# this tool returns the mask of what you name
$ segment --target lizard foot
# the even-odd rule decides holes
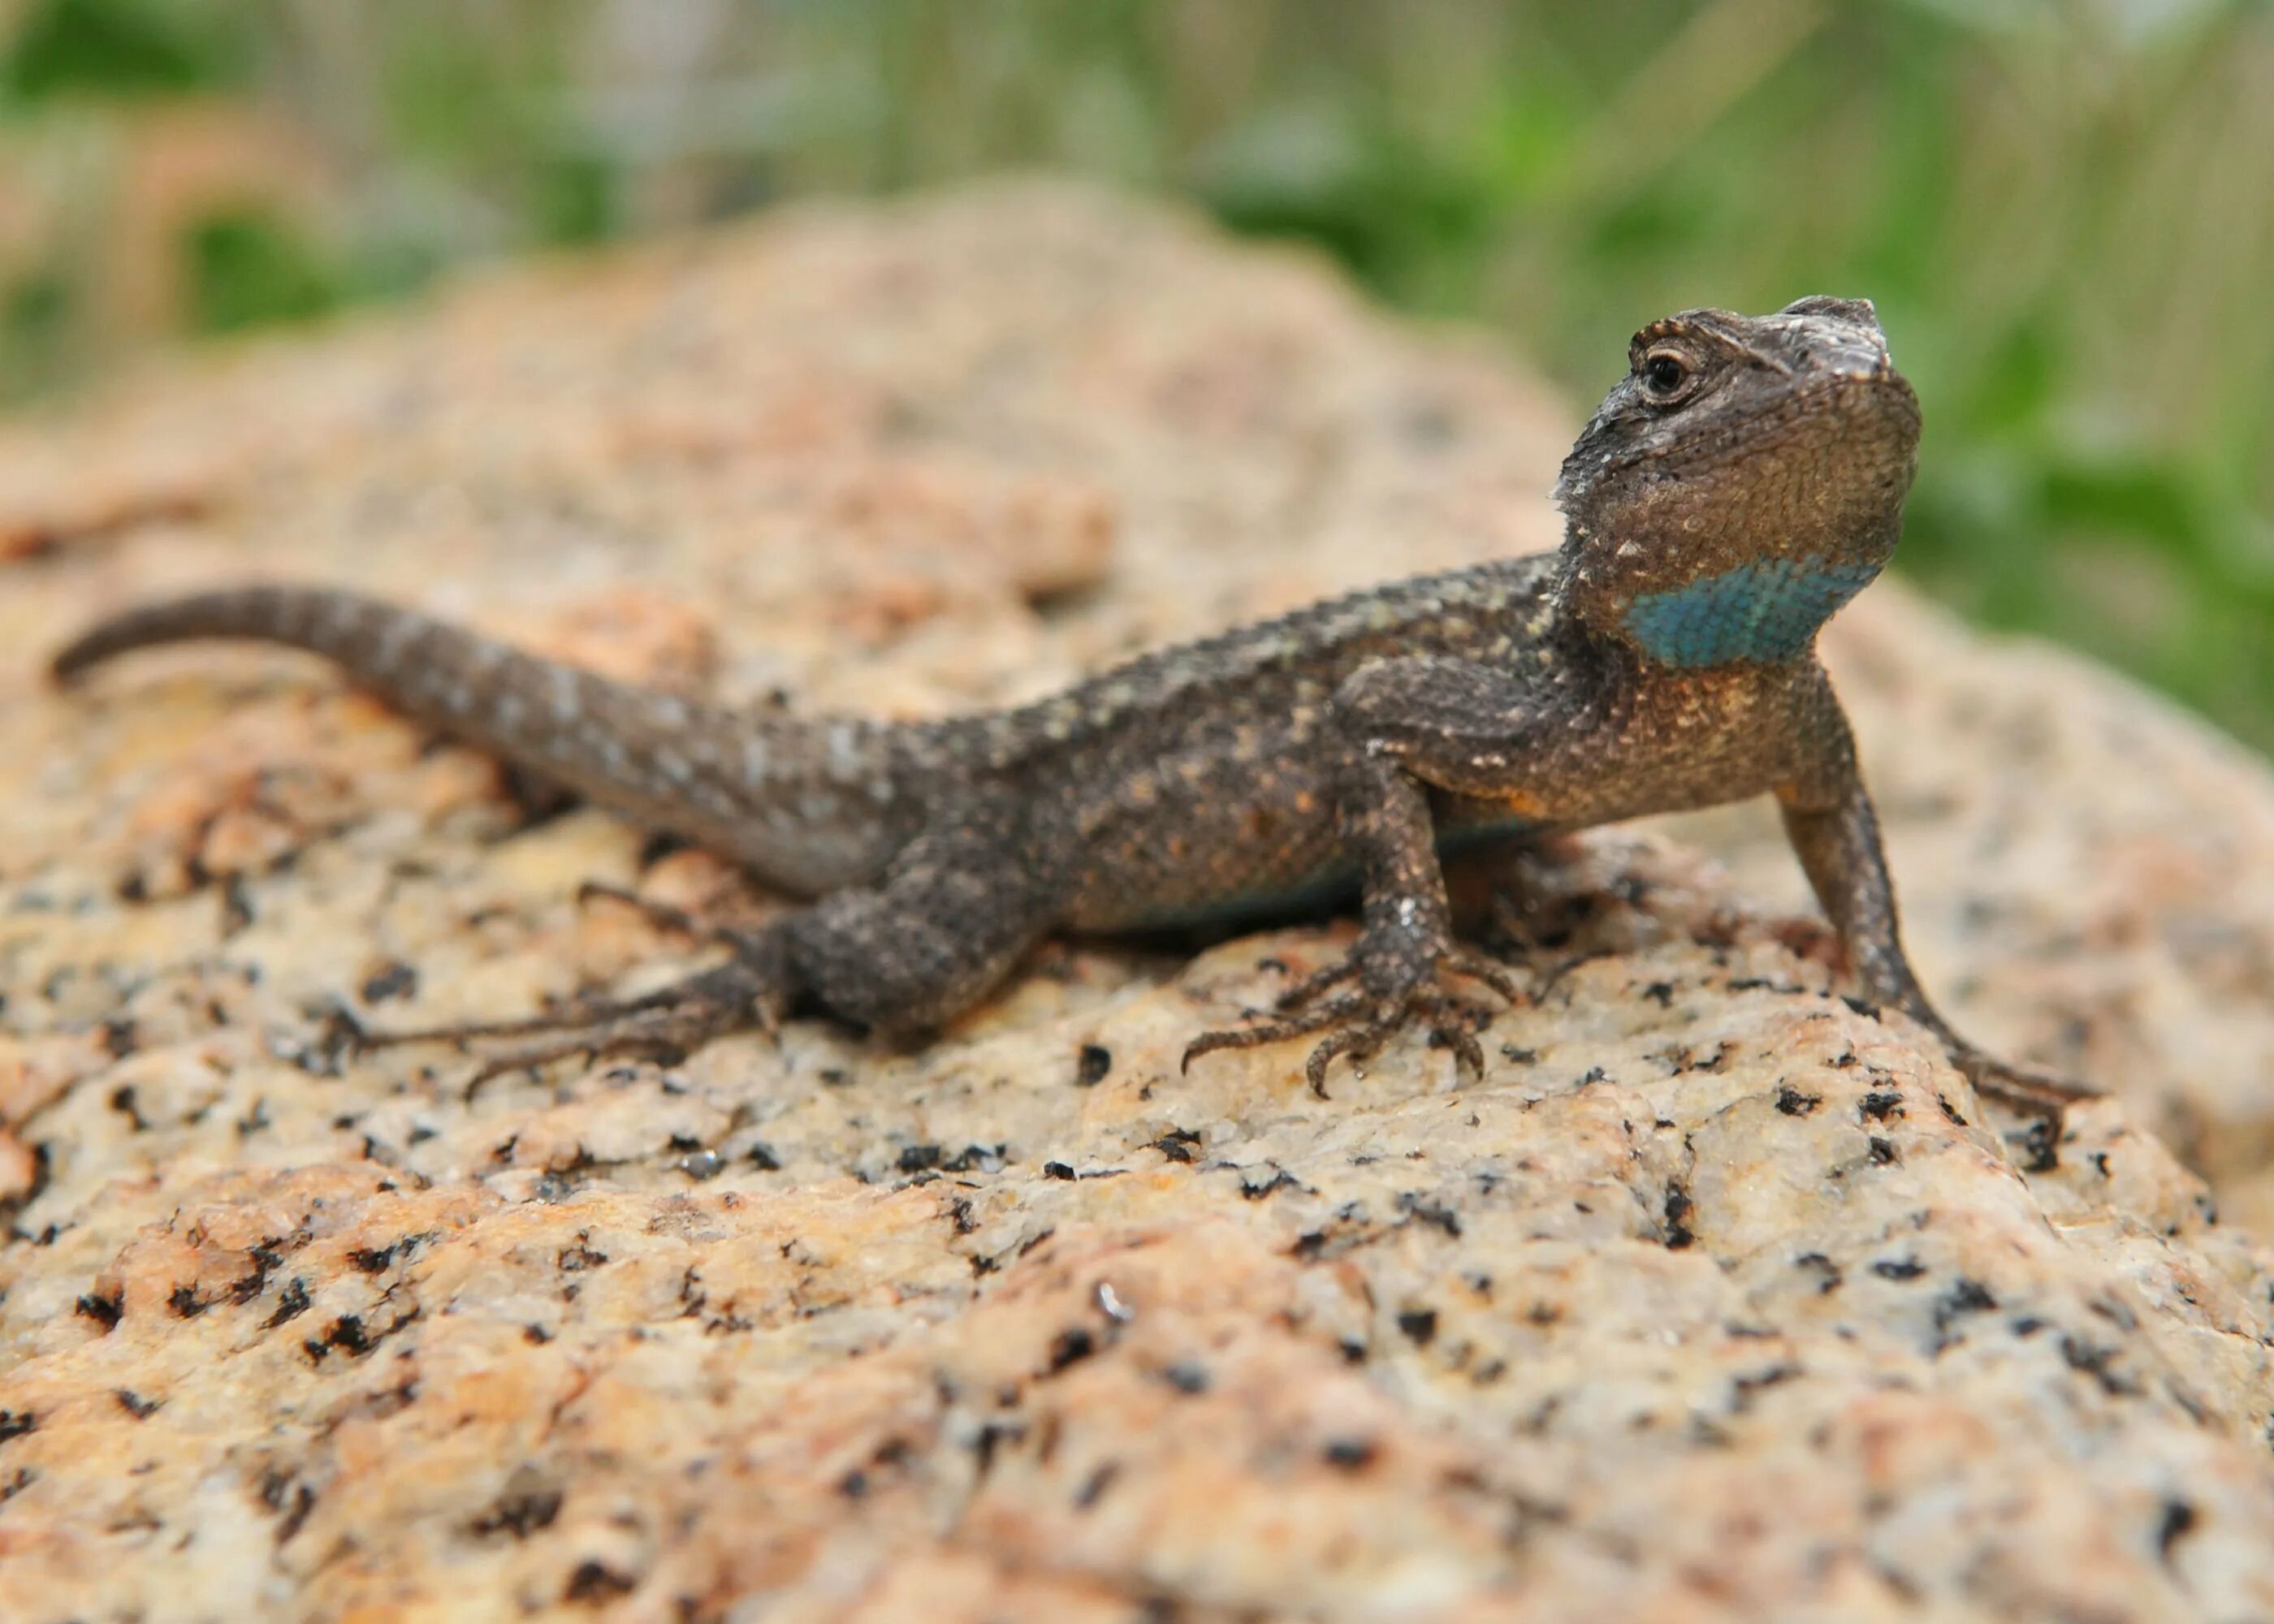
[[[1204,1032],[1186,1045],[1179,1069],[1188,1071],[1193,1060],[1216,1050],[1257,1047],[1321,1032],[1329,1034],[1312,1050],[1305,1067],[1307,1083],[1318,1098],[1327,1099],[1326,1073],[1335,1059],[1346,1056],[1355,1064],[1367,1060],[1406,1024],[1418,1019],[1427,1022],[1433,1041],[1451,1049],[1472,1076],[1481,1077],[1485,1057],[1473,1033],[1491,1020],[1490,1009],[1438,987],[1412,982],[1377,992],[1364,985],[1326,997],[1329,990],[1345,981],[1367,979],[1362,943],[1359,950],[1288,989],[1276,1003],[1276,1017],[1246,1026]],[[1444,970],[1486,984],[1511,1004],[1523,1002],[1523,991],[1506,966],[1466,949],[1450,944],[1438,955]]]
[[[490,1052],[466,1085],[469,1092],[493,1078],[580,1053],[591,1058],[640,1057],[672,1064],[714,1039],[744,1028],[774,1031],[787,1003],[785,978],[768,955],[746,944],[734,959],[629,1000],[578,999],[539,1015],[516,1019],[360,1034],[355,1043],[361,1050],[437,1041],[461,1045],[502,1038],[540,1039]]]

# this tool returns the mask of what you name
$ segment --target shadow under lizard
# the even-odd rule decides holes
[[[1314,1036],[1306,1075],[1319,1090],[1337,1056],[1360,1060],[1418,1020],[1479,1071],[1486,1010],[1450,985],[1463,979],[1518,997],[1510,969],[1454,939],[1439,848],[1465,839],[1533,839],[1615,820],[1770,794],[1864,994],[1925,1026],[1983,1093],[2041,1116],[2090,1091],[1997,1061],[1957,1034],[1929,1003],[1904,955],[1884,850],[1844,715],[1814,649],[1819,626],[1877,575],[1894,549],[1916,460],[1920,412],[1868,302],[1811,297],[1764,318],[1694,309],[1648,326],[1563,466],[1556,493],[1568,523],[1561,550],[1380,586],[1131,662],[1032,705],[914,724],[746,711],[658,693],[532,657],[455,626],[348,592],[270,585],[212,592],[132,610],[96,626],[55,658],[62,679],[138,646],[208,636],[261,639],[316,651],[410,715],[639,820],[720,851],[769,886],[814,900],[731,936],[727,960],[637,999],[585,999],[527,1019],[386,1034],[379,1041],[521,1039],[490,1058],[483,1075],[580,1052],[678,1056],[719,1035],[813,1007],[888,1034],[919,1034],[980,1001],[1046,933],[1135,931],[1261,907],[1354,874],[1363,930],[1348,956],[1288,991],[1271,1017],[1194,1037],[1185,1056]]]

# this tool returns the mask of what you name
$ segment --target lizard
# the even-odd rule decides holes
[[[1509,966],[1456,940],[1441,858],[1456,845],[1532,841],[1635,816],[1769,795],[1864,996],[1925,1027],[1983,1095],[2044,1117],[2092,1090],[1999,1060],[1959,1034],[1930,1002],[1903,950],[1887,860],[1848,721],[1816,649],[1818,628],[1879,574],[1896,546],[1916,464],[1922,412],[1869,301],[1811,296],[1764,317],[1691,308],[1648,325],[1562,467],[1554,494],[1566,522],[1560,548],[1382,584],[1129,661],[1035,703],[920,721],[746,710],[615,681],[352,591],[272,584],[214,590],[129,609],[88,629],[52,661],[59,681],[145,644],[226,636],[310,650],[413,718],[636,820],[705,846],[805,904],[727,934],[726,959],[640,997],[581,996],[534,1017],[373,1035],[372,1041],[512,1040],[482,1074],[584,1053],[675,1059],[720,1035],[812,1008],[887,1036],[916,1039],[982,1000],[1050,932],[1118,933],[1272,913],[1300,896],[1355,891],[1361,927],[1349,951],[1239,1024],[1193,1036],[1184,1065],[1216,1050],[1311,1039],[1305,1073],[1320,1094],[1337,1058],[1359,1064],[1412,1022],[1481,1074],[1480,985],[1513,1004],[1523,993]]]

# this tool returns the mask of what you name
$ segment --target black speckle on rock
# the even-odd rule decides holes
[[[1423,1308],[1401,1312],[1397,1316],[1397,1324],[1400,1330],[1418,1346],[1427,1346],[1434,1339],[1438,1326],[1438,1313],[1433,1309]]]
[[[1927,1266],[1913,1259],[1876,1260],[1871,1267],[1873,1274],[1890,1281],[1906,1282],[1918,1278],[1927,1273]]]
[[[1363,1470],[1377,1458],[1379,1448],[1374,1440],[1361,1438],[1341,1438],[1329,1440],[1323,1448],[1323,1458],[1328,1464],[1339,1470],[1352,1471]]]
[[[937,1144],[919,1144],[906,1147],[898,1154],[897,1167],[901,1173],[912,1174],[937,1169],[942,1160],[942,1149]]]
[[[1284,1169],[1276,1169],[1270,1179],[1258,1184],[1243,1180],[1240,1193],[1247,1200],[1259,1200],[1267,1198],[1282,1190],[1301,1188],[1299,1182]]]
[[[764,1171],[779,1171],[782,1166],[776,1151],[764,1141],[753,1145],[745,1154],[745,1159],[750,1165]]]
[[[407,996],[416,992],[419,984],[419,975],[414,966],[400,960],[391,960],[366,978],[361,989],[362,996],[367,1004],[379,1004],[391,999]]]
[[[1049,1357],[1048,1368],[1054,1374],[1092,1356],[1098,1350],[1096,1338],[1088,1328],[1076,1327],[1062,1331],[1053,1342]]]
[[[360,1315],[342,1315],[332,1322],[320,1339],[310,1339],[302,1342],[303,1349],[315,1363],[321,1363],[330,1351],[339,1350],[356,1358],[368,1354],[382,1342],[419,1318],[420,1311],[415,1305],[374,1332],[367,1327]],[[406,1387],[404,1397],[407,1402],[410,1395]]]
[[[268,1277],[284,1266],[284,1253],[278,1250],[284,1243],[275,1234],[254,1243],[245,1251],[253,1266],[230,1282],[230,1301],[242,1308],[268,1289]]]
[[[1875,1020],[1879,1019],[1882,1012],[1879,1006],[1866,1000],[1852,995],[1843,995],[1842,1002],[1856,1014]]]
[[[1059,1181],[1073,1181],[1076,1177],[1074,1169],[1066,1162],[1053,1160],[1044,1162],[1043,1171],[1045,1178]]]
[[[264,1328],[275,1328],[296,1318],[309,1308],[311,1301],[305,1281],[299,1277],[293,1277],[280,1294],[276,1308],[264,1323]]]
[[[372,1344],[359,1315],[343,1315],[334,1320],[320,1338],[312,1338],[304,1342],[303,1348],[315,1362],[320,1363],[335,1347],[357,1357],[368,1352]]]
[[[1685,1221],[1694,1209],[1694,1204],[1685,1187],[1676,1183],[1668,1187],[1664,1204],[1664,1243],[1669,1250],[1685,1249],[1695,1242],[1695,1235]]]
[[[123,1297],[90,1293],[80,1296],[77,1300],[74,1312],[77,1315],[95,1321],[106,1334],[117,1324],[123,1316]]]
[[[1175,1127],[1153,1142],[1151,1147],[1159,1151],[1168,1161],[1186,1164],[1193,1163],[1196,1152],[1202,1143],[1198,1132]]]
[[[137,1092],[132,1085],[122,1085],[114,1089],[109,1098],[109,1106],[127,1118],[134,1132],[143,1132],[149,1129],[150,1124],[139,1110]]]
[[[583,1272],[606,1265],[609,1260],[607,1254],[596,1250],[589,1244],[589,1232],[579,1234],[576,1241],[557,1254],[557,1267],[563,1273]]]
[[[519,1540],[553,1523],[563,1501],[563,1492],[525,1466],[512,1476],[501,1494],[483,1515],[470,1524],[470,1531],[480,1538],[503,1534]]]
[[[397,1241],[381,1248],[352,1248],[347,1254],[347,1261],[358,1271],[366,1274],[379,1274],[390,1267],[398,1252],[407,1244],[405,1241]]]
[[[1794,1259],[1795,1266],[1818,1272],[1822,1278],[1818,1289],[1819,1295],[1829,1294],[1843,1283],[1843,1275],[1838,1266],[1825,1253],[1811,1252],[1801,1254]]]
[[[2024,1155],[2021,1169],[2027,1173],[2044,1173],[2055,1170],[2059,1167],[2059,1129],[2051,1120],[2041,1120],[2032,1124],[2020,1138]]]
[[[162,1401],[144,1398],[132,1389],[123,1387],[115,1390],[114,1395],[122,1409],[137,1420],[146,1419],[161,1407]]]
[[[38,1425],[36,1416],[32,1412],[0,1409],[0,1444],[33,1432]]]
[[[2064,1360],[2073,1368],[2093,1377],[2104,1392],[2111,1396],[2137,1396],[2141,1390],[2136,1382],[2112,1367],[2120,1351],[2117,1348],[2096,1345],[2075,1335],[2063,1334],[2059,1345]]]
[[[1993,1311],[1998,1307],[1995,1297],[1983,1283],[1962,1276],[1934,1305],[1934,1322],[1937,1332],[1945,1332],[1961,1316]]]
[[[135,1053],[139,1045],[139,1031],[133,1019],[121,1017],[110,1019],[103,1022],[101,1029],[105,1049],[114,1058],[124,1058]]]
[[[1822,1095],[1804,1094],[1788,1085],[1780,1084],[1775,1099],[1775,1107],[1781,1113],[1794,1116],[1806,1116],[1822,1103]]]
[[[1459,1239],[1464,1232],[1458,1214],[1442,1203],[1428,1199],[1414,1192],[1407,1192],[1398,1195],[1397,1205],[1400,1210],[1412,1220],[1437,1227],[1451,1238]]]
[[[169,1306],[177,1316],[184,1320],[194,1318],[203,1313],[211,1305],[209,1302],[200,1297],[192,1285],[184,1284],[177,1287],[169,1295],[168,1299]]]
[[[1865,1094],[1858,1103],[1859,1119],[1883,1121],[1903,1116],[1905,1113],[1901,1094],[1892,1091],[1872,1091]]]
[[[1194,1362],[1180,1361],[1166,1367],[1163,1372],[1163,1378],[1175,1391],[1185,1395],[1195,1395],[1206,1392],[1210,1385],[1210,1378],[1205,1367]]]
[[[1737,1375],[1732,1379],[1731,1413],[1743,1413],[1751,1408],[1756,1395],[1763,1390],[1798,1378],[1804,1373],[1802,1366],[1795,1362],[1785,1361],[1771,1365],[1758,1371]]]
[[[2184,1500],[2173,1498],[2165,1500],[2162,1507],[2157,1536],[2157,1545],[2159,1556],[2167,1565],[2172,1561],[2173,1548],[2179,1540],[2195,1527],[2199,1515],[2191,1503]]]
[[[277,1295],[276,1311],[260,1324],[264,1331],[273,1331],[289,1320],[295,1320],[307,1312],[307,1282],[296,1274]]]
[[[635,1577],[618,1572],[598,1560],[586,1560],[579,1564],[571,1575],[564,1591],[564,1600],[576,1603],[600,1603],[627,1593],[636,1586]]]
[[[1078,1055],[1075,1079],[1078,1086],[1093,1087],[1103,1082],[1111,1074],[1114,1058],[1111,1049],[1097,1044],[1082,1044]]]
[[[263,1477],[262,1494],[264,1503],[282,1515],[273,1538],[280,1546],[293,1538],[307,1521],[318,1499],[314,1488],[280,1474],[271,1473]]]
[[[1872,1137],[1869,1139],[1870,1161],[1873,1166],[1886,1166],[1900,1162],[1900,1154],[1893,1142],[1886,1138]]]
[[[224,938],[237,935],[255,921],[257,912],[250,883],[242,873],[231,872],[223,877],[221,886],[222,916],[220,932]]]
[[[1119,1475],[1121,1469],[1118,1462],[1109,1462],[1103,1463],[1093,1471],[1077,1492],[1073,1503],[1077,1509],[1088,1509],[1098,1502]]]

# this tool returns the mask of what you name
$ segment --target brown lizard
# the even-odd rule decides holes
[[[1561,551],[1386,584],[1128,663],[1046,700],[990,713],[908,723],[748,712],[621,684],[350,592],[255,585],[135,609],[88,631],[54,662],[64,678],[129,649],[192,637],[261,638],[317,651],[410,715],[647,823],[708,846],[810,904],[734,936],[727,961],[642,998],[581,1001],[542,1016],[396,1037],[543,1039],[496,1056],[491,1071],[581,1051],[671,1055],[807,1004],[885,1034],[922,1033],[983,997],[1046,932],[1117,932],[1274,911],[1342,885],[1359,893],[1364,929],[1348,957],[1289,991],[1271,1018],[1195,1037],[1186,1056],[1314,1035],[1306,1071],[1318,1088],[1337,1056],[1361,1058],[1416,1019],[1480,1070],[1475,1029],[1489,1014],[1446,982],[1464,977],[1517,997],[1510,969],[1455,940],[1439,853],[1447,844],[1538,838],[1638,816],[1771,794],[1864,994],[1925,1026],[1984,1094],[2043,1115],[2088,1091],[1996,1061],[1955,1033],[1930,1004],[1903,954],[1888,868],[1845,717],[1814,649],[1819,626],[1879,573],[1897,545],[1921,417],[1868,302],[1811,297],[1761,319],[1694,309],[1650,325],[1563,466],[1556,492],[1569,523]]]

